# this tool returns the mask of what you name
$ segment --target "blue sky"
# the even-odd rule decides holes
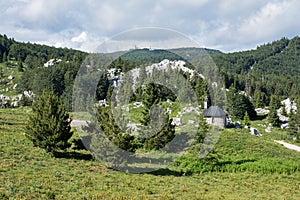
[[[300,34],[300,0],[294,0],[173,0],[125,0],[89,0],[83,1],[77,0],[0,0],[0,34],[5,34],[19,41],[27,41],[62,47],[68,47],[92,52],[102,42],[123,31],[143,27],[158,27],[172,29],[180,32],[194,40],[202,47],[213,48],[226,52],[236,51],[254,48],[259,45],[285,37],[291,38]]]

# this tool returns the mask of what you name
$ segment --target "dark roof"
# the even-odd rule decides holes
[[[222,117],[227,115],[228,114],[219,107],[217,106],[212,106],[210,107],[209,108],[204,110],[203,112],[203,116],[206,117]]]

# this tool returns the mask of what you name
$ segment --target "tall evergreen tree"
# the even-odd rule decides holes
[[[3,54],[2,61],[3,63],[7,62],[7,53],[5,51]]]
[[[157,88],[155,84],[154,83],[150,83],[146,85],[146,89],[145,89],[143,101],[142,101],[144,106],[143,117],[141,120],[142,125],[143,125],[147,126],[150,122],[150,109],[152,105],[157,103],[158,102],[157,93]]]
[[[208,91],[207,86],[203,78],[202,80],[202,77],[197,77],[196,84],[194,90],[195,88],[195,91],[197,98],[199,104],[203,106],[204,100],[208,95]]]
[[[175,137],[175,125],[172,125],[172,119],[169,119],[168,115],[167,118],[166,123],[163,129],[157,134],[156,135],[146,139],[144,143],[145,150],[146,149],[150,150],[154,149],[158,150],[158,149],[162,148],[168,143]]]
[[[18,64],[18,68],[17,68],[19,72],[23,72],[24,71],[22,61],[19,61]]]
[[[238,93],[238,91],[233,87],[232,86],[229,90],[229,91],[227,94],[227,109],[230,115],[235,118],[239,119],[243,119],[246,112],[249,114],[250,119],[254,119],[252,118],[256,117],[256,112],[254,107],[251,101],[245,95]]]
[[[295,112],[291,110],[289,118],[289,130],[288,128],[289,135],[293,136],[292,137],[296,138],[297,141],[300,141],[300,112],[298,110]],[[297,104],[298,105],[300,105],[299,103],[300,103],[298,99]]]
[[[276,95],[272,95],[271,98],[270,105],[269,107],[270,111],[268,115],[268,122],[273,125],[271,126],[279,127],[280,123],[280,122],[279,118],[277,114],[277,110],[280,106],[280,102],[277,96]]]
[[[28,124],[26,128],[26,136],[32,141],[34,145],[44,149],[48,152],[53,152],[57,150],[63,150],[69,147],[71,145],[67,142],[71,138],[72,134],[70,123],[71,125],[71,119],[63,104],[57,96],[53,92],[48,90],[44,90],[41,96],[39,96],[32,106],[32,113],[29,118]]]
[[[203,143],[206,135],[209,128],[209,127],[204,118],[203,115],[200,115],[199,126],[198,130],[196,134],[194,143]]]

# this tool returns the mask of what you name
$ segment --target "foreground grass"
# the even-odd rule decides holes
[[[198,174],[187,176],[168,170],[163,170],[150,174],[128,174],[109,169],[97,161],[91,160],[84,160],[84,156],[80,156],[82,152],[76,152],[78,156],[75,157],[55,158],[38,148],[34,148],[24,135],[24,128],[27,111],[27,108],[11,109],[0,110],[0,199],[119,199],[300,199],[300,172],[289,174],[269,173],[269,174],[245,172],[238,172],[234,173],[228,172],[218,172]],[[232,154],[236,155],[236,159],[244,156],[243,152],[235,145],[240,143],[243,149],[245,148],[242,139],[250,140],[246,135],[232,145]],[[223,136],[222,137],[225,143],[222,149],[230,149],[230,143],[228,137],[232,137],[233,132]],[[278,158],[280,152],[289,159],[297,153],[292,155],[279,147],[279,150],[273,154]],[[256,146],[250,151],[259,152],[258,146]],[[275,150],[275,146],[270,142],[271,150]],[[263,156],[263,152],[257,153],[259,158]]]

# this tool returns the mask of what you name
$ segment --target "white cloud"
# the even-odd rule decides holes
[[[300,30],[298,23],[300,16],[300,0],[225,0],[184,0],[164,0],[156,1],[130,0],[126,1],[116,0],[104,0],[100,1],[94,0],[83,1],[77,0],[50,0],[40,0],[22,1],[12,0],[10,1],[0,1],[1,14],[0,29],[0,34],[5,34],[18,40],[38,42],[59,46],[64,46],[91,51],[105,38],[114,36],[120,32],[140,27],[160,27],[173,29],[181,32],[195,39],[203,46],[213,48],[219,48],[224,51],[229,51],[255,47],[260,44],[284,37],[291,37],[299,34]]]
[[[85,42],[87,41],[88,37],[86,32],[82,32],[81,34],[72,38],[71,41],[74,42],[80,43]]]
[[[263,7],[256,13],[244,21],[238,29],[237,35],[239,36],[239,41],[241,42],[246,39],[249,41],[261,41],[270,40],[286,36],[291,37],[296,36],[293,34],[299,34],[300,30],[298,22],[297,22],[300,17],[299,9],[300,7],[300,2],[296,0],[292,1],[283,1],[271,3],[267,4]]]

